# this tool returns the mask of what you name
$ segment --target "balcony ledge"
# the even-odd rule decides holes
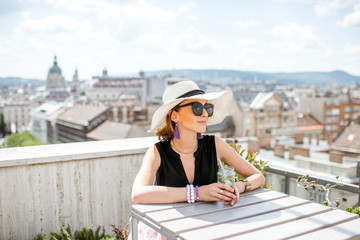
[[[93,141],[89,142],[69,143],[49,145],[22,147],[0,149],[0,168],[3,167],[27,165],[69,161],[83,160],[83,159],[107,157],[141,153],[145,153],[148,148],[153,144],[158,141],[157,137],[144,137],[140,138],[131,138],[115,140]]]

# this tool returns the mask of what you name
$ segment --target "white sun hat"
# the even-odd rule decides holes
[[[196,83],[192,81],[182,81],[168,87],[165,91],[162,98],[164,104],[158,108],[155,112],[152,118],[151,126],[148,132],[156,132],[164,127],[166,123],[166,117],[169,111],[170,110],[183,101],[189,99],[202,99],[214,105],[214,112],[212,116],[208,120],[207,125],[214,125],[222,122],[228,113],[228,105],[233,97],[232,91],[228,90],[220,92],[206,93],[198,87]]]

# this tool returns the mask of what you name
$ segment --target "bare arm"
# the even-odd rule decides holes
[[[228,165],[234,167],[235,171],[242,175],[247,181],[251,183],[251,189],[255,189],[264,186],[265,182],[265,178],[258,169],[251,165],[248,161],[244,159],[233,149],[224,141],[221,138],[215,137],[216,148],[218,157]],[[246,184],[242,182],[238,182],[236,185],[240,192],[244,192]]]
[[[186,201],[186,187],[182,188],[178,188],[161,186],[153,186],[154,179],[157,171],[160,165],[160,157],[157,149],[155,145],[150,147],[146,153],[143,160],[142,165],[134,181],[132,189],[132,200],[133,204],[148,203],[166,203],[181,202]]]
[[[132,200],[133,204],[154,203],[164,203],[185,202],[187,192],[186,187],[176,188],[178,187],[154,186],[153,183],[161,162],[159,153],[155,145],[148,149],[145,155],[140,169],[134,181],[132,189]],[[237,197],[231,193],[231,188],[225,184],[217,183],[212,184],[199,187],[200,201],[230,201]],[[226,190],[223,194],[219,194],[219,190]]]

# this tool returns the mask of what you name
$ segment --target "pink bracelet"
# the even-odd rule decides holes
[[[190,185],[190,195],[191,203],[194,203],[195,202],[194,191],[194,187],[191,183]]]
[[[187,190],[187,202],[190,203],[191,203],[190,194],[190,185],[189,184],[186,186]]]

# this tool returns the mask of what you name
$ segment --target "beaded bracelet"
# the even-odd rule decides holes
[[[185,187],[187,187],[187,202],[190,203],[191,203],[190,194],[190,185],[189,184]]]
[[[190,189],[191,203],[194,203],[195,202],[194,191],[194,187],[191,183],[190,185]]]
[[[196,186],[196,201],[199,202],[200,201],[199,198],[198,186]]]

